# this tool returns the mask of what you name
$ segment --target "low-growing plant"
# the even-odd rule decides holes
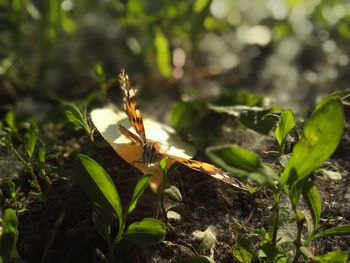
[[[44,142],[39,137],[37,128],[35,122],[26,122],[21,124],[24,128],[21,130],[17,125],[13,111],[8,111],[5,117],[5,121],[6,125],[1,126],[0,145],[4,147],[14,154],[24,166],[31,177],[31,183],[33,188],[41,195],[42,193],[42,188],[39,182],[39,176],[47,185],[51,184],[50,178],[47,176],[45,167],[46,155],[46,150]],[[26,132],[21,132],[24,129]]]
[[[70,122],[74,124],[74,126],[85,131],[91,141],[93,141],[93,134],[94,130],[91,126],[87,119],[86,110],[86,108],[80,109],[77,105],[70,103],[66,103],[65,106],[65,113],[67,118]]]
[[[0,219],[0,263],[5,263],[10,262],[10,260],[13,254],[17,240],[18,236],[18,229],[17,231],[18,224],[18,220],[16,214],[14,210],[10,208],[9,208],[5,210],[3,215]]]
[[[259,229],[248,234],[241,230],[237,231],[238,235],[238,242],[232,251],[234,258],[240,262],[251,262],[254,258],[276,262],[298,262],[301,256],[308,262],[347,262],[348,256],[346,251],[332,251],[324,255],[314,256],[308,248],[313,240],[327,236],[341,236],[350,235],[350,225],[341,225],[325,230],[328,220],[322,223],[321,216],[321,200],[318,190],[311,177],[312,172],[319,168],[333,153],[337,147],[341,137],[344,125],[344,112],[340,96],[331,95],[319,103],[311,116],[306,122],[299,140],[294,147],[289,160],[279,176],[271,169],[266,170],[267,166],[263,164],[255,153],[242,149],[237,146],[229,146],[211,147],[207,149],[207,154],[213,161],[233,174],[244,176],[255,181],[260,185],[267,183],[273,190],[274,204],[272,208],[272,213],[269,230]],[[291,242],[280,238],[278,234],[281,229],[283,221],[287,221],[281,208],[281,196],[285,193],[291,205],[290,211],[286,213],[292,215],[291,219],[296,225],[295,239]],[[290,131],[294,128],[295,124],[293,113],[289,110],[282,112],[275,135],[280,147],[280,154],[284,152],[283,146]],[[310,218],[298,208],[302,196],[312,216],[312,224],[306,224]],[[252,241],[253,237],[257,237],[261,240],[255,245]],[[294,245],[294,255],[291,255],[291,245]]]
[[[109,252],[105,258],[102,252],[97,253],[108,262],[112,262],[115,249],[123,238],[141,246],[149,246],[157,244],[165,238],[166,232],[166,226],[160,221],[153,218],[145,218],[139,222],[135,222],[126,227],[126,221],[128,217],[135,209],[139,199],[149,184],[150,179],[150,175],[144,175],[140,177],[135,186],[132,197],[126,209],[123,212],[121,201],[117,190],[111,178],[105,170],[95,161],[91,158],[79,153],[78,158],[85,169],[88,173],[77,173],[77,178],[86,193],[94,204],[94,209],[93,220],[97,231],[107,243]],[[116,231],[112,231],[114,225],[118,225]]]
[[[169,224],[168,219],[168,214],[171,210],[172,211],[180,215],[184,214],[184,210],[181,205],[182,199],[182,195],[180,191],[177,186],[173,185],[168,185],[168,181],[167,178],[171,173],[172,175],[173,167],[175,167],[176,166],[171,166],[168,170],[166,167],[166,158],[163,158],[159,163],[161,169],[162,169],[163,173],[163,177],[161,185],[161,188],[159,192],[160,205],[164,219],[165,219],[167,225],[171,228],[174,228]],[[174,203],[174,206],[170,207],[166,210],[165,203],[165,196]]]
[[[283,111],[280,116],[279,119],[278,125],[275,131],[275,136],[277,141],[279,145],[279,154],[282,155],[285,153],[285,149],[287,138],[288,135],[293,128],[295,128],[295,119],[294,114],[292,110],[288,109]]]

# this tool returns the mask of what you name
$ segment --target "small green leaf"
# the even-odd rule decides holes
[[[16,130],[15,117],[14,112],[12,111],[8,111],[5,116],[5,121],[6,123],[11,129]]]
[[[345,224],[343,225],[337,226],[326,230],[316,235],[315,238],[318,238],[328,236],[350,236],[350,224]]]
[[[175,262],[178,263],[215,263],[214,260],[209,257],[205,256],[191,256],[189,257],[185,257]]]
[[[323,255],[317,256],[313,258],[312,262],[321,263],[347,263],[348,261],[348,255],[347,251],[332,251]]]
[[[268,242],[262,244],[261,247],[263,251],[266,255],[269,260],[268,261],[268,262],[281,263],[287,263],[288,261],[288,257],[279,251],[276,246],[275,246]]]
[[[300,182],[292,186],[289,192],[289,195],[290,201],[293,207],[297,207],[298,202],[300,198],[302,192],[303,186],[302,182]]]
[[[90,128],[85,115],[76,105],[72,104],[69,104],[65,105],[66,109],[65,113],[69,121],[73,123],[76,127],[83,129],[88,133],[90,134]]]
[[[16,199],[16,190],[15,183],[13,181],[7,180],[3,182],[2,181],[3,189],[3,194],[8,198],[10,198],[14,200]]]
[[[209,109],[219,113],[225,113],[233,116],[239,119],[240,122],[247,127],[260,133],[267,135],[275,124],[274,118],[269,118],[268,115],[281,109],[278,105],[270,108],[264,109],[266,108],[258,107],[254,106],[254,107],[243,105],[227,106],[223,106],[209,105]]]
[[[124,234],[124,239],[131,241],[136,244],[142,246],[152,246],[158,244],[165,239],[166,232],[166,228],[164,224],[160,221],[156,219],[152,218],[146,218],[141,221],[133,223],[129,226]]]
[[[280,108],[279,106],[275,106],[267,109],[262,109],[261,111],[249,110],[241,113],[239,119],[240,122],[247,127],[262,134],[267,135],[268,135],[270,131],[271,131],[275,124],[275,120],[276,119],[267,117],[268,114],[278,111]]]
[[[120,198],[118,193],[112,180],[105,170],[95,161],[91,158],[87,156],[82,154],[78,154],[78,158],[88,173],[88,175],[79,173],[77,173],[77,178],[79,182],[82,186],[85,192],[90,198],[94,202],[98,204],[104,209],[115,213],[118,219],[119,227],[121,227],[122,223],[122,208]]]
[[[206,151],[207,155],[212,158],[217,158],[218,160],[222,160],[225,164],[239,168],[243,169],[250,172],[255,171],[261,163],[261,161],[258,155],[244,148],[242,148],[236,145],[227,145],[225,146],[209,147]]]
[[[232,249],[232,253],[235,259],[240,262],[243,263],[251,263],[254,257],[254,246],[249,236],[240,234],[237,239],[237,243]]]
[[[101,82],[105,80],[103,67],[102,66],[99,62],[95,67],[95,73],[99,81],[101,81]]]
[[[345,91],[337,91],[327,96],[320,101],[316,106],[316,110],[320,108],[328,102],[335,99],[339,99],[342,100],[349,96],[350,92],[349,90]]]
[[[167,194],[170,199],[175,202],[181,202],[182,200],[182,196],[180,190],[175,186],[173,185],[163,191],[165,192],[163,193]]]
[[[259,156],[253,152],[235,145],[226,145],[222,146],[207,147],[206,152],[207,156],[211,159],[211,161],[221,167],[226,171],[235,176],[242,177],[248,177],[253,180],[257,181],[260,184],[273,184],[278,178],[274,171],[270,168],[262,163]]]
[[[154,44],[156,51],[156,56],[158,69],[163,76],[167,78],[171,76],[172,72],[171,63],[170,56],[171,58],[169,47],[169,43],[167,38],[163,32],[158,28],[155,32],[154,43]]]
[[[2,232],[0,236],[0,261],[6,262],[10,262],[10,258],[15,248],[18,236],[18,229],[17,231],[18,223],[18,219],[14,210],[9,208],[5,210],[3,218],[1,220],[2,228]]]
[[[275,132],[275,136],[280,146],[281,145],[285,142],[285,141],[290,131],[294,128],[295,124],[295,119],[292,110],[284,110],[280,116],[280,119],[278,125]]]
[[[128,213],[131,213],[135,208],[139,199],[142,195],[145,190],[149,184],[151,177],[151,175],[147,174],[145,175],[143,175],[138,181],[134,189],[133,195],[130,203],[128,209]]]
[[[167,158],[162,158],[159,163],[160,168],[164,171],[166,170],[166,168]]]
[[[320,220],[321,212],[321,199],[318,191],[317,188],[310,178],[308,180],[303,183],[303,187],[302,192],[304,199],[308,206],[311,212],[314,224],[314,228],[317,228]]]
[[[46,149],[45,145],[41,139],[38,139],[38,160],[40,164],[44,164],[46,159]]]
[[[302,137],[294,147],[291,157],[280,178],[280,186],[284,187],[286,183],[296,183],[304,178],[317,168],[333,154],[340,140],[344,125],[344,113],[343,106],[339,99],[334,100],[330,100],[321,107],[316,110],[305,124]]]
[[[26,151],[30,159],[32,156],[34,152],[36,144],[38,137],[37,132],[35,128],[31,127],[26,133],[24,137],[25,139],[25,145]]]

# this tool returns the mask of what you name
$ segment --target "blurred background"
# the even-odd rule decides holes
[[[246,91],[260,94],[285,107],[291,107],[297,114],[306,115],[319,98],[333,91],[347,88],[349,79],[350,2],[337,0],[322,1],[318,0],[170,0],[122,1],[102,0],[98,1],[86,0],[0,0],[0,99],[2,110],[16,107],[17,111],[30,112],[34,106],[37,115],[46,111],[48,99],[77,100],[98,93],[100,97],[115,93],[121,96],[116,83],[116,76],[122,67],[126,67],[133,81],[139,89],[141,100],[158,100],[162,96],[172,100],[192,101],[190,100],[211,101],[225,92]]]

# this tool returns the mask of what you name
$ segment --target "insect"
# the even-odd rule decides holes
[[[198,171],[205,173],[234,187],[244,191],[248,190],[246,186],[217,167],[211,164],[195,160],[167,154],[162,148],[160,143],[146,138],[146,136],[141,113],[137,106],[135,97],[136,95],[136,91],[132,85],[128,75],[125,69],[122,69],[119,75],[119,80],[120,86],[124,93],[124,107],[130,122],[136,132],[136,134],[130,131],[120,124],[118,127],[120,133],[138,146],[142,148],[142,163],[151,164],[160,160],[165,157],[172,159],[187,166],[192,169]]]

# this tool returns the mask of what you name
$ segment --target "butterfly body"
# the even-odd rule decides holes
[[[131,83],[125,69],[122,69],[119,75],[119,80],[120,86],[124,93],[124,108],[128,116],[130,122],[137,134],[132,132],[120,124],[118,128],[122,135],[123,135],[142,149],[141,161],[149,165],[152,165],[158,161],[165,157],[172,159],[185,165],[194,170],[203,172],[236,188],[246,191],[249,189],[237,180],[230,176],[219,168],[211,164],[191,159],[187,159],[182,157],[170,155],[164,150],[159,142],[147,139],[142,118],[141,113],[136,104],[136,92]]]

